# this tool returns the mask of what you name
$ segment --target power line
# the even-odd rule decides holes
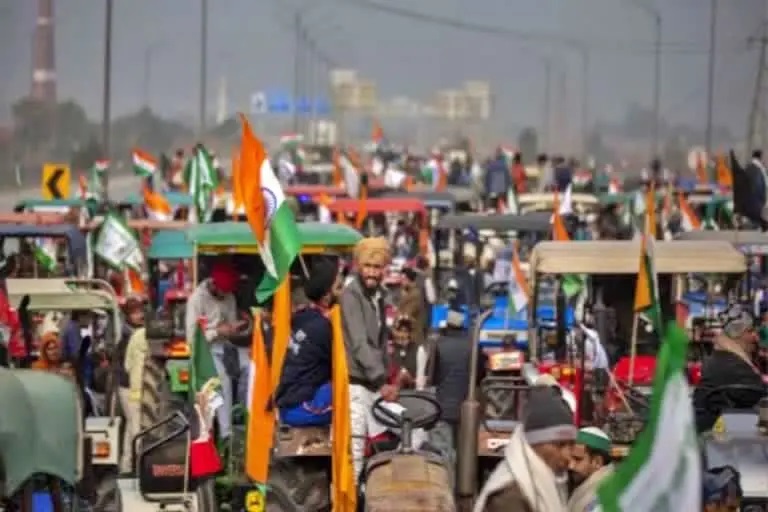
[[[626,41],[589,40],[563,36],[550,33],[525,31],[496,26],[482,24],[434,14],[430,14],[396,6],[381,4],[371,0],[334,0],[337,2],[402,18],[434,25],[454,28],[460,30],[516,40],[561,46],[581,46],[593,51],[645,54],[652,53],[656,50],[655,45],[651,43]],[[709,53],[705,43],[685,42],[668,42],[661,45],[663,52],[669,54],[704,54]],[[718,53],[729,53],[743,50],[746,44],[741,42],[728,49],[718,51]]]

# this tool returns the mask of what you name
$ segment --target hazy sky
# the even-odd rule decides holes
[[[543,55],[549,55],[557,61],[557,73],[567,76],[569,110],[577,123],[582,82],[580,54],[571,48],[544,45],[461,31],[365,9],[343,0],[209,0],[209,106],[213,112],[218,83],[223,75],[228,79],[231,109],[247,108],[250,93],[264,89],[291,89],[294,35],[289,27],[295,7],[301,7],[309,30],[323,49],[337,61],[377,81],[381,96],[404,94],[424,99],[435,89],[455,86],[468,78],[490,81],[501,113],[512,124],[539,124],[543,100]],[[651,106],[653,24],[650,15],[626,0],[376,0],[381,3],[509,29],[591,40],[590,119],[619,121],[632,101]],[[114,0],[113,111],[117,115],[137,109],[144,102],[145,58],[149,53],[151,106],[165,114],[196,116],[198,97],[200,2],[196,0]],[[665,49],[663,60],[662,111],[669,119],[702,125],[705,121],[709,0],[655,0],[663,18]],[[94,119],[101,116],[104,15],[104,0],[55,0],[56,60],[60,98],[72,98],[84,105]],[[744,133],[757,63],[757,50],[747,48],[746,37],[759,34],[765,0],[719,0],[717,80],[715,114],[718,123],[729,125],[738,136]],[[29,91],[31,42],[37,2],[32,0],[0,0],[0,104],[7,113],[9,103]]]

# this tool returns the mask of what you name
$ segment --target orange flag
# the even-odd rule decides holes
[[[246,216],[256,239],[260,246],[264,244],[266,233],[266,208],[262,191],[261,180],[261,167],[268,159],[263,145],[255,136],[247,119],[243,114],[239,114],[242,126],[242,131],[240,151],[240,163],[238,167],[238,178],[243,197]]]
[[[552,237],[554,241],[570,241],[570,238],[562,218],[559,211],[560,207],[560,193],[555,191],[553,207],[553,219],[552,217],[553,230]]]
[[[696,159],[696,167],[697,181],[701,184],[708,184],[709,180],[708,173],[706,168],[706,164],[700,153],[698,153]]]
[[[130,293],[138,295],[146,295],[146,289],[142,278],[140,273],[134,269],[128,268],[126,271],[128,284],[129,284]]]
[[[283,280],[275,292],[273,299],[272,317],[273,331],[273,345],[271,362],[272,374],[272,394],[276,391],[279,384],[286,352],[291,334],[291,318],[292,314],[291,299],[291,278],[289,274]]]
[[[173,216],[173,211],[171,206],[167,199],[161,194],[152,190],[147,186],[145,185],[143,189],[143,198],[147,216],[152,219],[162,221],[172,220]]]
[[[247,432],[245,469],[247,475],[252,481],[263,484],[267,482],[271,447],[275,425],[275,414],[270,402],[271,373],[263,337],[261,315],[257,312],[254,316],[254,326],[252,338],[251,357],[249,376],[249,408]]]
[[[384,135],[383,129],[378,121],[379,120],[374,120],[373,123],[371,135],[371,140],[377,144],[383,141]]]
[[[733,183],[732,174],[730,169],[723,154],[718,154],[716,162],[716,172],[717,180],[718,184],[721,188],[728,189],[733,187]]]
[[[332,446],[332,494],[333,512],[354,512],[357,505],[356,501],[357,495],[354,469],[351,454],[351,414],[350,409],[348,365],[342,330],[342,324],[340,307],[336,304],[330,312],[332,331],[332,425],[331,437],[333,441]]]
[[[341,153],[337,145],[333,152],[333,166],[332,181],[333,185],[339,187],[343,185],[343,173],[341,163]]]
[[[655,184],[652,180],[648,190],[646,193],[646,223],[645,232],[651,236],[655,240],[657,236],[656,207],[656,197]]]
[[[356,216],[356,220],[355,224],[357,229],[359,230],[363,228],[368,212],[367,201],[368,193],[366,180],[361,179],[360,192],[359,205]]]
[[[244,198],[241,183],[240,169],[241,165],[240,154],[236,149],[232,155],[232,191],[233,205],[235,212],[236,212],[245,206]]]

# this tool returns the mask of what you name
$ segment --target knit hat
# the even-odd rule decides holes
[[[579,430],[576,439],[576,443],[584,445],[591,449],[606,453],[610,453],[611,445],[611,440],[607,434],[602,430],[596,427],[586,427]]]
[[[754,318],[750,311],[738,304],[731,304],[720,316],[723,327],[723,331],[726,336],[734,340],[740,339],[745,333],[754,328]]]
[[[573,416],[567,404],[557,390],[551,387],[535,387],[530,390],[528,400],[528,407],[524,416],[523,421],[526,440],[532,445],[565,441],[575,441],[577,433],[577,429],[574,424]]]
[[[336,262],[327,258],[322,258],[312,262],[308,278],[304,281],[303,288],[306,296],[310,301],[315,302],[321,299],[331,291],[339,273],[339,268]]]
[[[214,285],[221,293],[233,293],[237,288],[239,277],[235,269],[231,264],[223,262],[216,262],[211,271],[211,278]]]

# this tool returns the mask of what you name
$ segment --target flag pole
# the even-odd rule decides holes
[[[634,311],[633,317],[633,321],[631,339],[630,367],[629,372],[629,387],[632,388],[634,381],[634,377],[635,363],[637,352],[637,346],[639,321],[639,317],[640,313]]]

